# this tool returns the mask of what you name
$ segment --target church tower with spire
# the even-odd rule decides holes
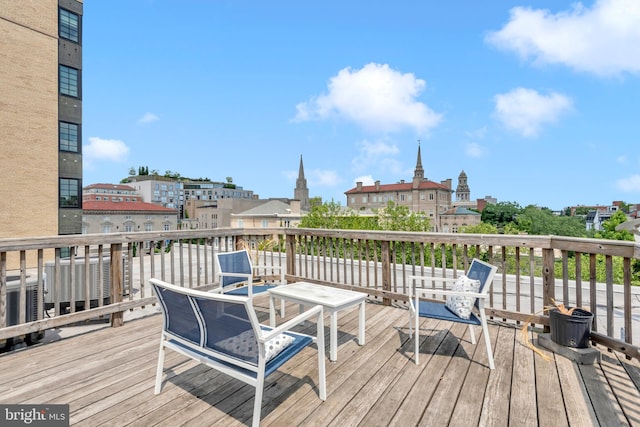
[[[421,155],[421,151],[420,144],[418,141],[418,148],[416,168],[415,168],[413,180],[413,187],[417,189],[420,183],[420,182],[425,180],[424,175],[424,170],[422,166]]]
[[[307,185],[307,180],[305,179],[304,172],[302,156],[301,154],[300,158],[298,178],[296,180],[296,186],[294,190],[294,199],[300,201],[301,209],[306,211],[310,210],[309,191]]]

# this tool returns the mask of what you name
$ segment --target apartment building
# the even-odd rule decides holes
[[[143,202],[140,194],[132,187],[120,184],[92,184],[83,189],[83,201],[82,234],[89,234],[101,233],[170,231],[178,229],[178,211],[151,203]]]
[[[82,205],[81,197],[82,173],[81,129],[82,125],[82,24],[83,2],[74,0],[0,0],[0,91],[2,98],[0,105],[0,138],[3,150],[0,163],[3,185],[0,191],[0,238],[81,233]],[[39,206],[28,210],[27,206]]]
[[[356,211],[378,209],[384,207],[391,201],[398,205],[408,206],[413,212],[423,212],[429,217],[432,227],[432,231],[441,231],[440,222],[440,216],[452,207],[452,180],[448,179],[438,183],[424,178],[424,170],[422,166],[420,146],[418,147],[417,160],[413,178],[411,182],[406,182],[402,179],[399,183],[389,184],[382,184],[377,180],[374,185],[365,186],[362,182],[356,182],[356,187],[345,192],[348,207]]]

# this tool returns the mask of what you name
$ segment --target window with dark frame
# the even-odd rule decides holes
[[[63,122],[59,122],[59,147],[60,151],[65,151],[78,153],[80,152],[79,135],[79,125],[71,123]]]
[[[79,40],[79,21],[80,23],[79,15],[64,9],[59,9],[59,36],[77,43]]]
[[[79,97],[79,71],[76,69],[62,65],[59,65],[59,89],[61,94],[73,97]]]
[[[60,178],[59,183],[59,208],[80,208],[80,193],[81,183],[79,179],[65,178]]]

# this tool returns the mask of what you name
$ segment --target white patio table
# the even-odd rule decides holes
[[[324,310],[330,314],[330,360],[334,362],[337,360],[337,312],[359,304],[359,322],[358,345],[365,345],[365,303],[367,298],[367,294],[359,292],[315,284],[304,282],[298,282],[289,285],[279,286],[268,290],[270,297],[270,325],[275,328],[276,320],[275,299],[282,299],[299,304],[301,313],[305,306],[322,305]]]

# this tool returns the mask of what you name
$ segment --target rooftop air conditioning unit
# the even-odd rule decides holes
[[[89,278],[85,277],[85,258],[77,258],[75,261],[74,294],[75,306],[77,310],[85,309],[85,304],[86,284],[89,280],[89,292],[90,308],[97,307],[100,296],[100,290],[102,287],[102,292],[103,304],[109,304],[111,300],[110,295],[110,257],[103,257],[101,272],[99,267],[98,258],[90,258],[89,263]],[[61,308],[65,309],[69,307],[71,303],[71,267],[69,259],[60,259],[60,281],[59,288],[56,290],[55,281],[56,274],[54,261],[49,261],[45,263],[45,271],[47,279],[45,298],[45,308],[49,309],[53,307],[56,300],[56,292],[58,292],[57,301],[61,304]],[[99,279],[99,271],[101,274]]]
[[[19,324],[20,306],[20,276],[16,275],[7,276],[6,289],[6,326],[11,326]],[[37,275],[26,275],[25,322],[30,322],[38,320],[38,311],[37,306],[39,293],[44,288],[38,286]],[[35,332],[27,334],[25,338],[27,344],[32,344],[40,341],[44,336],[44,331]],[[21,342],[20,338],[15,337],[11,339],[13,344],[16,339]],[[44,275],[42,281],[47,281]]]

